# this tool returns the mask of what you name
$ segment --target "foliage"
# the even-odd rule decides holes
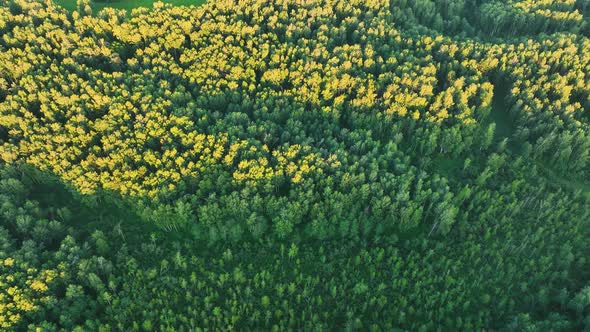
[[[268,1],[258,0],[212,2],[199,7],[174,7],[157,1],[151,9],[93,11],[88,1],[81,1],[72,13],[48,1],[0,0],[0,327],[9,330],[319,330],[590,330],[589,284],[590,178],[590,42],[588,38],[588,9],[579,1],[477,0]]]

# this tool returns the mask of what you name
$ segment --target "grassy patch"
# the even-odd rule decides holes
[[[91,5],[93,12],[97,12],[101,10],[106,7],[110,7],[120,9],[124,9],[130,12],[133,8],[143,7],[152,8],[154,2],[156,2],[159,0],[113,0],[109,2],[102,2],[92,1]],[[164,3],[168,3],[177,6],[182,6],[180,5],[188,6],[192,5],[197,6],[204,4],[207,0],[163,0]],[[76,9],[76,0],[54,0],[55,3],[63,7],[68,10],[73,11]]]
[[[432,163],[433,169],[436,173],[440,174],[448,178],[456,176],[458,173],[458,171],[462,169],[464,164],[464,159],[460,158],[456,158],[439,156],[433,159]]]

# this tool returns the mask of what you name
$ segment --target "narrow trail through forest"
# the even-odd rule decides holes
[[[502,78],[494,82],[494,92],[492,100],[492,109],[490,113],[490,121],[496,124],[494,140],[498,142],[508,138],[509,148],[513,153],[516,147],[513,139],[513,135],[516,129],[516,126],[509,113],[510,106],[508,104],[507,97],[510,92],[510,84],[508,80]]]

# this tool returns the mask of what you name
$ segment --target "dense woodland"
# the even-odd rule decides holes
[[[83,331],[320,330],[361,331],[590,331],[590,4],[584,0],[267,0],[212,1],[197,8],[154,3],[151,9],[92,11],[89,0],[79,0],[76,11],[68,11],[49,0],[0,0],[0,330]]]

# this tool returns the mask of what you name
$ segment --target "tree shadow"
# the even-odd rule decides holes
[[[46,209],[50,217],[59,218],[59,209],[65,208],[71,213],[71,217],[64,220],[67,226],[72,228],[79,238],[87,238],[98,229],[107,233],[112,233],[125,243],[145,243],[151,233],[163,233],[155,224],[144,221],[137,212],[138,202],[130,198],[125,198],[116,192],[100,190],[92,194],[81,194],[73,185],[66,182],[54,173],[26,164],[13,165],[21,175],[21,181],[27,186],[34,189],[30,192],[29,199],[38,202],[41,208]]]
[[[463,6],[450,7],[447,2],[440,1],[426,2],[403,2],[401,6],[392,0],[392,11],[403,11],[404,15],[400,16],[401,28],[428,35],[435,35],[456,38],[471,38],[488,42],[500,43],[521,41],[523,38],[542,39],[544,34],[567,32],[579,33],[587,35],[590,28],[588,21],[588,8],[582,0],[575,4],[567,5],[562,3],[542,4],[533,5],[530,11],[525,11],[515,5],[497,1],[466,1]]]

